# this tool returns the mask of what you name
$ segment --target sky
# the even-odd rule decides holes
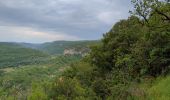
[[[129,14],[129,11],[132,6],[130,0],[0,0],[0,42],[18,42],[39,43],[48,42],[60,40],[67,40],[71,41],[82,40],[96,40],[102,38],[103,34],[110,30],[113,25],[120,20],[128,18]]]

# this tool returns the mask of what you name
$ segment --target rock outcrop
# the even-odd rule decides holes
[[[89,53],[90,49],[88,48],[67,48],[69,49],[65,49],[63,54],[66,56],[74,55],[78,55],[85,56]]]

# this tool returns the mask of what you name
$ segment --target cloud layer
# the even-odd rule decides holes
[[[112,26],[112,24],[121,19],[127,18],[129,10],[131,6],[130,4],[130,0],[1,0],[0,3],[0,41],[8,41],[31,42],[42,42],[58,40],[68,40],[97,39],[101,38],[102,34],[109,30]]]

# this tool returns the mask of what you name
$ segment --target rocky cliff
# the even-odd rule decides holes
[[[63,53],[63,54],[67,56],[72,55],[77,55],[86,56],[90,51],[90,49],[88,48],[67,48],[69,49],[65,49]]]

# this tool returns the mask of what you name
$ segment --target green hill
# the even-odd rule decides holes
[[[98,42],[96,41],[53,41],[55,42],[51,42],[40,44],[22,43],[14,43],[4,42],[0,42],[0,68],[9,67],[14,67],[22,65],[37,64],[47,61],[49,58],[50,60],[50,55],[62,55],[65,49],[74,48],[79,49],[86,48],[90,45]]]
[[[49,42],[41,44],[34,44],[26,43],[22,43],[23,46],[30,48],[36,49],[47,53],[50,54],[54,55],[54,54],[56,55],[63,54],[64,50],[70,48],[80,48],[78,49],[83,48],[88,47],[88,46],[98,42],[99,41],[56,41],[52,42]]]
[[[0,45],[0,68],[5,67],[13,67],[21,65],[25,65],[35,63],[39,61],[45,57],[48,57],[48,55],[40,51],[28,48],[26,48],[16,43],[9,43],[1,42]]]
[[[0,100],[15,100],[12,98],[16,98],[20,100],[29,100],[27,99],[26,99],[29,94],[30,96],[32,89],[32,85],[38,84],[38,86],[41,86],[43,84],[46,88],[47,86],[47,90],[49,90],[49,84],[51,84],[55,78],[56,77],[59,75],[66,69],[70,66],[70,64],[74,62],[74,63],[80,60],[80,58],[76,56],[57,56],[52,58],[47,60],[47,61],[40,64],[32,65],[26,65],[14,68],[6,68],[0,69]],[[41,100],[43,99],[39,99],[37,100]],[[33,100],[35,99],[30,99]],[[44,83],[45,82],[47,83]]]

